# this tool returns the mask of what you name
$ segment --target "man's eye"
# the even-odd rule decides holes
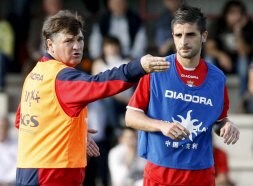
[[[186,35],[190,36],[195,36],[197,34],[193,33],[190,33]]]

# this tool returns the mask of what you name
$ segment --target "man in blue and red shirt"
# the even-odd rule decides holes
[[[144,76],[140,81],[136,90],[128,105],[126,115],[126,124],[131,127],[140,130],[138,136],[138,154],[148,160],[144,174],[144,186],[197,186],[213,186],[215,185],[212,139],[212,126],[219,121],[220,129],[219,135],[224,138],[224,142],[228,144],[234,144],[239,138],[239,130],[227,117],[229,102],[227,90],[225,83],[226,79],[223,73],[216,67],[206,62],[200,57],[202,45],[207,40],[206,21],[200,9],[184,5],[178,9],[172,22],[172,27],[174,42],[178,53],[166,57],[172,67],[167,71]]]
[[[90,155],[100,155],[95,147],[87,144],[87,107],[88,103],[107,97],[114,95],[132,86],[140,77],[149,72],[166,70],[169,66],[165,59],[160,57],[155,57],[148,55],[129,63],[93,76],[89,75],[74,68],[82,59],[84,46],[83,25],[81,18],[77,15],[63,9],[56,14],[47,18],[44,23],[42,33],[47,53],[38,62],[26,78],[23,85],[20,104],[16,116],[16,126],[19,130],[18,141],[17,169],[16,186],[74,186],[81,185],[85,176],[85,168],[87,164],[87,160],[86,151]]]

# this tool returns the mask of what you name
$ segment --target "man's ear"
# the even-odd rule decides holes
[[[204,31],[202,34],[202,41],[203,43],[206,42],[208,34],[208,31]]]
[[[51,39],[48,39],[46,40],[47,44],[46,42],[47,49],[48,51],[53,52],[54,52],[53,45],[53,43]]]

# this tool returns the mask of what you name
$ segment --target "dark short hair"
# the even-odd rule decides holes
[[[232,8],[236,7],[240,9],[241,13],[245,15],[247,14],[247,10],[245,4],[243,2],[236,0],[230,0],[232,1],[228,1],[223,8],[222,13],[222,17],[225,17],[231,9]]]
[[[174,19],[172,20],[171,25],[172,31],[175,24],[195,23],[196,23],[198,28],[201,34],[202,33],[205,31],[206,31],[206,18],[203,14],[199,8],[193,7],[186,5],[182,5],[175,13]]]
[[[42,30],[42,36],[45,44],[46,46],[46,40],[48,39],[52,39],[53,35],[58,33],[62,31],[64,31],[67,33],[75,36],[78,35],[78,34],[80,30],[83,31],[83,21],[81,17],[76,13],[74,14],[68,10],[60,10],[59,12],[54,15],[47,18],[44,23]]]
[[[112,44],[116,45],[120,47],[121,44],[119,39],[118,38],[114,36],[108,35],[109,36],[105,36],[103,40],[103,45],[108,44]]]

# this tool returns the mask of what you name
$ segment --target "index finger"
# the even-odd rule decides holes
[[[170,63],[165,61],[152,61],[151,64],[152,67],[155,67],[160,68],[158,67],[163,68],[168,68],[170,65]]]
[[[190,133],[185,127],[184,127],[180,124],[176,123],[177,125],[176,126],[182,131],[186,138]]]
[[[93,141],[92,140],[87,148],[88,151],[89,149],[90,153],[91,151],[94,156],[99,156],[100,155],[99,148],[95,142]]]
[[[162,57],[158,57],[152,56],[152,61],[161,62],[166,62],[166,58]]]

